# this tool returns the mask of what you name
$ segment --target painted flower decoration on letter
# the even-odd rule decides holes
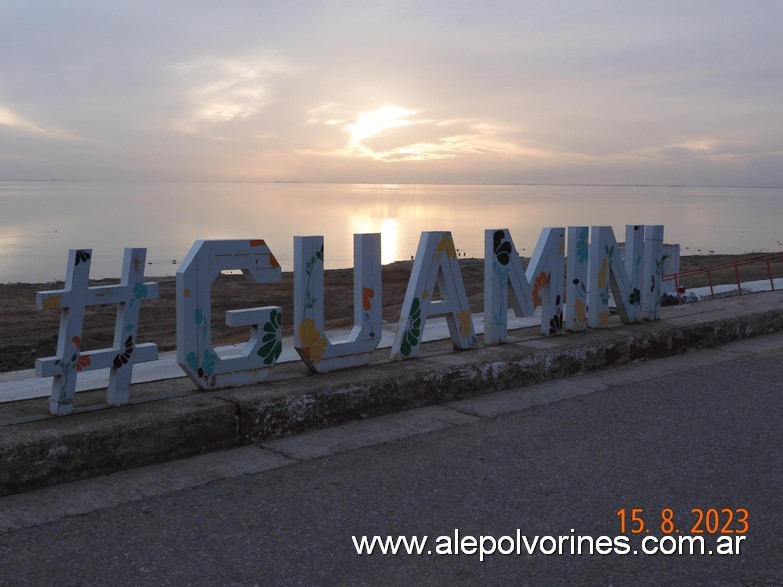
[[[282,338],[281,334],[282,318],[282,313],[276,310],[272,310],[268,321],[263,326],[263,333],[261,342],[261,346],[257,352],[258,356],[262,358],[265,365],[271,365],[275,363],[281,354],[282,348]]]
[[[302,351],[309,360],[314,363],[320,362],[323,354],[326,350],[327,342],[316,327],[314,320],[308,317],[304,322],[300,323],[298,328],[299,332],[299,337],[302,347]]]
[[[586,308],[585,303],[581,300],[576,299],[574,305],[576,316],[573,321],[580,324],[585,322],[586,318]]]
[[[71,340],[75,347],[75,350],[68,361],[57,359],[54,364],[58,366],[62,372],[64,378],[67,382],[69,373],[73,371],[74,367],[78,371],[88,366],[90,362],[89,356],[85,357],[80,357],[80,352],[81,340],[79,336],[73,336]],[[65,392],[63,387],[61,390],[61,398]]]
[[[91,254],[85,250],[80,249],[76,251],[75,264],[77,266],[82,262],[86,262],[91,258]]]
[[[450,234],[446,234],[437,245],[435,255],[437,259],[440,252],[445,252],[448,258],[456,259],[457,255],[452,236]]]
[[[369,311],[372,306],[372,300],[374,297],[374,290],[371,288],[362,288],[362,306],[365,311]]]
[[[457,318],[459,322],[459,330],[460,334],[463,338],[467,338],[471,332],[472,320],[470,311],[466,310],[457,313]]]
[[[133,287],[133,291],[135,299],[146,299],[148,296],[148,288],[144,283],[140,282],[136,282]]]
[[[119,353],[115,357],[112,364],[116,368],[120,368],[128,363],[133,353],[135,348],[133,338],[132,336],[128,336],[124,343],[124,348],[121,348]]]
[[[561,299],[560,294],[556,296],[555,304],[558,309],[550,320],[549,325],[549,334],[558,334],[562,333],[563,327],[563,323],[562,310],[560,307]]]
[[[588,258],[589,251],[588,240],[588,229],[589,228],[585,227],[580,231],[577,242],[576,247],[577,258],[580,263],[586,262]]]
[[[607,287],[607,283],[608,263],[605,257],[602,261],[598,276],[598,284],[599,288],[603,289]]]
[[[75,346],[75,352],[71,358],[71,369],[75,367],[78,372],[83,368],[89,365],[90,361],[89,357],[81,357],[81,353],[80,349],[81,345],[81,338],[78,336],[73,336],[71,339]],[[86,362],[82,360],[86,358]]]
[[[532,292],[534,307],[540,307],[542,302],[541,297],[540,290],[548,284],[549,278],[548,273],[542,271],[536,278],[534,284]]]
[[[498,262],[499,263],[504,266],[508,265],[512,249],[511,243],[505,240],[505,232],[502,230],[496,230],[493,235],[493,247],[495,256]]]
[[[411,310],[408,319],[406,329],[404,333],[400,347],[400,352],[405,356],[409,356],[412,350],[419,344],[419,340],[421,323],[421,315],[420,300],[415,297],[411,305]]]
[[[57,295],[52,295],[44,298],[43,305],[43,309],[60,309],[61,307],[62,294]]]

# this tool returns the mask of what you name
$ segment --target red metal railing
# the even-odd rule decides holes
[[[783,259],[783,253],[771,253],[766,255],[762,255],[750,258],[718,264],[710,266],[684,271],[663,276],[662,281],[674,279],[678,302],[679,304],[680,285],[679,287],[680,279],[693,276],[706,274],[710,291],[711,299],[715,296],[712,277],[713,272],[729,269],[733,268],[737,287],[738,295],[742,295],[741,282],[739,272],[739,267],[759,263],[765,263],[770,283],[771,289],[775,290],[774,280],[772,272],[771,263],[773,260]]]

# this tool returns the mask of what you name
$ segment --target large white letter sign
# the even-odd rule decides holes
[[[381,288],[381,234],[354,234],[354,325],[345,342],[334,343],[329,340],[324,332],[324,286],[323,282],[324,254],[323,236],[294,237],[294,346],[309,369],[320,373],[367,364],[381,339],[382,313]]]
[[[565,272],[565,228],[543,228],[526,272],[526,277],[532,288],[532,294],[534,306],[541,306],[542,311],[541,320],[541,332],[545,334],[559,334],[563,332],[563,303]]]
[[[110,368],[107,403],[114,405],[128,403],[133,364],[158,359],[157,344],[136,344],[139,313],[141,300],[158,299],[159,292],[158,283],[143,283],[146,248],[125,248],[121,280],[118,285],[88,287],[88,282],[92,253],[91,249],[70,250],[64,290],[36,292],[36,304],[39,309],[62,309],[56,356],[36,360],[36,374],[41,377],[53,377],[50,412],[59,415],[72,413],[77,373],[95,369]],[[85,307],[104,304],[118,304],[113,348],[81,352],[81,341]]]
[[[511,304],[516,316],[531,316],[534,311],[532,292],[520,259],[508,229],[487,229],[485,233],[484,286],[484,344],[495,345],[507,342],[509,296],[507,287],[510,283],[512,292]]]
[[[575,227],[569,226],[568,231],[567,270],[565,326],[566,330],[574,332],[585,330],[587,326],[587,284],[588,278],[589,228],[585,226],[579,226]]]
[[[269,367],[275,363],[282,350],[282,310],[275,306],[230,311],[226,312],[226,324],[230,326],[249,326],[251,335],[241,355],[229,358],[221,358],[212,347],[210,330],[211,318],[211,286],[223,270],[241,270],[245,277],[256,283],[273,283],[281,280],[281,269],[279,264],[263,240],[200,240],[195,242],[176,274],[177,304],[177,361],[189,377],[202,389],[243,385],[261,382],[267,377]]]
[[[447,231],[422,232],[401,312],[400,320],[391,351],[391,358],[397,360],[413,357],[418,353],[427,317],[433,315],[446,315],[449,330],[454,347],[464,349],[473,348],[478,346],[473,323],[451,233]],[[436,285],[442,299],[432,300]]]
[[[664,225],[659,225],[645,226],[645,238],[642,285],[642,320],[657,320],[660,316],[661,295],[660,297],[661,279],[663,272],[663,241]]]
[[[650,255],[655,253],[656,247],[651,243],[652,254],[645,254],[645,227],[638,225],[627,225],[626,230],[625,259],[622,264],[618,247],[612,228],[607,226],[592,227],[591,241],[589,258],[591,281],[588,297],[590,311],[588,319],[589,326],[593,328],[602,328],[607,326],[609,311],[610,290],[623,323],[639,322],[642,318],[642,292],[644,288],[645,274],[647,272],[648,289],[655,290],[660,279],[652,277],[656,269],[645,270],[645,257],[648,265],[656,260]],[[662,227],[650,227],[651,235],[657,233],[656,228],[660,228],[662,242]],[[660,246],[656,249],[660,252]]]

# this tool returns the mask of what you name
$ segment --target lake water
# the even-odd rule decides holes
[[[692,188],[672,187],[313,184],[99,182],[4,182],[0,183],[0,282],[41,282],[64,279],[68,248],[93,248],[92,277],[119,277],[124,246],[147,247],[148,276],[172,275],[196,239],[265,239],[285,271],[292,270],[293,235],[324,235],[326,268],[352,267],[352,233],[382,232],[382,262],[410,259],[415,253],[420,233],[425,230],[451,230],[461,255],[483,257],[483,231],[487,228],[509,228],[520,252],[530,254],[543,227],[577,225],[613,225],[618,241],[623,239],[625,224],[664,224],[666,243],[680,243],[684,254],[783,250],[783,188]]]

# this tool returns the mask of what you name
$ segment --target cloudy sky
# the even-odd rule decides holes
[[[150,1],[62,0],[3,0],[0,4],[0,179],[158,180],[501,183],[625,183],[754,186],[783,186],[783,3],[779,0],[292,0]]]

